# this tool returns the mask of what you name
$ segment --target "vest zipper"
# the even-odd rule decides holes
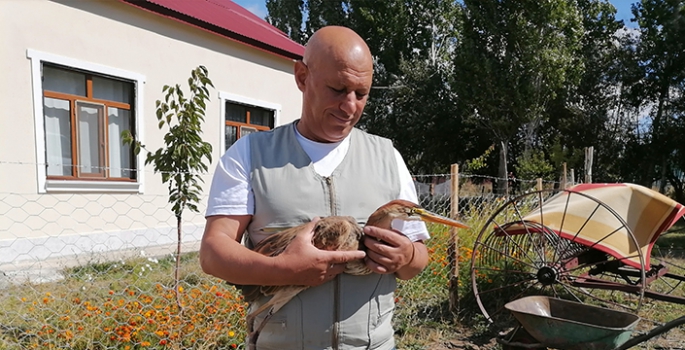
[[[332,349],[337,350],[339,349],[339,337],[340,299],[340,275],[335,277],[334,286],[334,316],[332,334]],[[330,204],[330,215],[337,215],[335,191],[333,180],[331,177],[325,177],[325,181],[328,189]]]

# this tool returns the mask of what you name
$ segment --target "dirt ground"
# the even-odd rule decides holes
[[[457,333],[459,335],[447,340],[437,341],[425,348],[432,350],[480,350],[503,349],[502,345],[498,344],[496,340],[496,334],[492,334],[474,335],[473,331],[465,327],[461,327]],[[685,350],[685,326],[681,326],[632,348],[635,349],[668,350]],[[644,321],[639,324],[638,329],[631,335],[634,337],[644,334],[658,326]]]

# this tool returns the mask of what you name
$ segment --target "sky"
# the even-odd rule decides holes
[[[625,25],[632,28],[636,27],[635,23],[629,22],[632,17],[631,10],[631,4],[635,2],[634,0],[609,0],[617,9],[617,18],[624,20]],[[265,6],[266,0],[232,0],[236,3],[250,11],[255,14],[261,18],[265,18],[267,14],[267,11]]]

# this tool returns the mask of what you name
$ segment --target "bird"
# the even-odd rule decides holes
[[[249,303],[253,302],[264,296],[273,296],[268,301],[248,314],[246,318],[248,328],[248,349],[255,349],[259,334],[269,319],[289,301],[299,293],[306,290],[309,286],[291,285],[277,286],[237,285],[238,289],[242,292],[244,300]],[[341,251],[364,250],[362,239],[364,235],[362,228],[352,216],[329,216],[321,219],[315,224],[312,243],[318,249],[333,251]],[[384,204],[372,213],[367,220],[366,225],[382,228],[391,229],[392,220],[398,219],[408,221],[424,221],[438,223],[460,228],[469,228],[466,224],[431,212],[410,201],[397,199]],[[258,243],[253,250],[258,253],[272,257],[281,254],[302,230],[303,224],[298,226],[280,231],[273,234]],[[367,275],[373,273],[365,264],[363,259],[347,262],[343,272],[354,275]],[[254,328],[256,316],[268,310],[267,314],[258,327]]]

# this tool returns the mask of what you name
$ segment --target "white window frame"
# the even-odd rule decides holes
[[[98,74],[107,75],[133,81],[135,85],[134,110],[134,122],[137,140],[144,143],[143,137],[144,133],[143,113],[144,107],[144,86],[146,79],[144,75],[120,69],[67,57],[39,51],[32,49],[27,49],[27,57],[31,62],[32,85],[35,133],[36,153],[36,164],[38,193],[59,192],[107,192],[144,193],[144,158],[142,152],[136,156],[136,182],[111,181],[53,180],[47,179],[46,166],[46,150],[44,118],[42,72],[41,71],[42,63],[55,64],[63,66],[92,72]]]
[[[226,102],[229,102],[249,105],[274,111],[274,128],[280,125],[281,104],[269,102],[256,99],[227,92],[219,91],[218,96],[221,103],[220,114],[221,112],[220,124],[221,122],[219,129],[221,133],[220,136],[220,156],[224,153],[226,148],[225,135],[226,111]]]

